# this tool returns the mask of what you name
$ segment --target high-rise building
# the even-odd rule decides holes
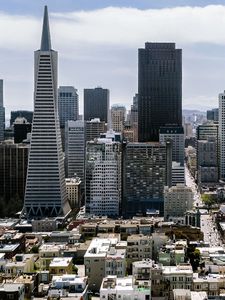
[[[185,184],[185,168],[183,164],[182,166],[179,162],[173,161],[172,164],[172,186],[176,186],[176,184],[181,183],[181,184]]]
[[[217,143],[216,138],[212,137],[205,140],[198,140],[197,143],[197,176],[198,184],[199,186],[204,185],[212,185],[218,182],[218,168],[219,170],[218,162],[218,158]]]
[[[207,139],[212,137],[213,138],[218,142],[219,134],[219,125],[218,123],[210,122],[206,122],[206,123],[199,125],[196,129],[196,136],[197,140],[207,140]]]
[[[96,215],[105,215],[114,217],[119,215],[120,206],[121,202],[121,162],[122,160],[121,143],[116,142],[109,138],[104,138],[93,141],[87,143],[86,158],[86,185],[85,192],[86,212]]]
[[[74,121],[78,120],[79,112],[79,104],[77,90],[72,86],[60,86],[58,90],[58,107],[59,115],[60,127],[63,128],[65,127],[65,122],[70,120]]]
[[[7,203],[11,200],[15,200],[19,198],[22,202],[24,198],[26,179],[28,159],[28,149],[29,151],[28,145],[22,144],[14,144],[12,140],[9,140],[4,142],[0,143],[0,197]]]
[[[18,110],[16,111],[11,111],[10,124],[10,126],[12,126],[16,119],[16,118],[21,117],[19,118],[24,118],[26,119],[28,123],[32,123],[33,119],[33,112],[31,111],[22,110]]]
[[[84,177],[85,161],[85,122],[83,121],[78,120],[76,121],[68,121],[66,122],[65,133],[65,162],[66,176],[67,178],[78,177],[81,179],[81,190],[84,191],[84,183],[85,175]]]
[[[47,6],[45,6],[43,24],[41,44],[40,50],[35,51],[35,78],[34,101],[34,111],[30,149],[27,176],[25,196],[24,211],[27,218],[57,217],[55,216],[63,217],[71,210],[67,199],[62,148],[57,103],[57,52],[51,49],[51,44]]]
[[[218,122],[219,120],[219,109],[217,108],[215,108],[211,110],[207,110],[207,120],[215,121]]]
[[[216,122],[209,121],[200,125],[196,129],[196,139],[197,139],[196,143],[197,155],[196,159],[197,167],[197,176],[198,184],[201,185],[205,182],[206,183],[213,183],[217,182],[220,165],[219,134],[219,124]],[[211,154],[213,159],[210,161]],[[207,161],[205,159],[208,157]]]
[[[4,80],[0,79],[0,142],[3,141],[4,141],[4,137],[5,123],[5,110],[3,100],[3,81]]]
[[[163,193],[165,185],[171,186],[172,176],[172,149],[171,142],[168,141],[164,144],[154,142],[148,143],[128,143],[123,152],[123,202],[122,204],[123,216],[130,217],[140,214],[145,215],[150,209],[159,210],[162,216],[163,212],[164,198]]]
[[[178,162],[182,165],[184,165],[184,132],[183,127],[175,127],[169,126],[171,127],[161,127],[159,133],[159,141],[162,142],[169,140],[172,142],[172,161],[174,161]]]
[[[84,120],[86,121],[90,121],[91,119],[98,118],[101,120],[99,121],[105,121],[105,123],[108,123],[109,115],[109,91],[108,89],[104,89],[100,87],[96,87],[98,88],[90,89],[84,89]]]
[[[96,118],[89,121],[86,121],[86,142],[89,141],[93,140],[100,137],[100,134],[105,133],[107,129],[104,121],[100,121],[100,119],[98,118]]]
[[[140,142],[157,141],[159,140],[159,128],[168,125],[182,126],[182,49],[175,49],[175,43],[146,43],[144,49],[139,49],[138,76],[138,138]]]
[[[13,125],[14,137],[14,143],[20,143],[24,140],[27,139],[27,134],[31,132],[31,124],[27,122],[27,120],[25,118],[17,117]]]
[[[126,110],[125,106],[116,104],[111,107],[111,127],[114,131],[119,132],[123,132],[125,122],[126,114]]]

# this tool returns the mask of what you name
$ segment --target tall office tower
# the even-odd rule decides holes
[[[26,119],[28,123],[32,123],[33,119],[33,112],[31,111],[18,110],[16,111],[11,111],[10,124],[11,127],[15,121],[17,117],[24,118]]]
[[[215,121],[218,122],[219,120],[219,109],[217,108],[211,110],[207,110],[207,120]]]
[[[83,121],[78,120],[76,121],[68,121],[66,122],[65,133],[65,162],[66,176],[67,178],[78,177],[81,179],[81,190],[84,191],[84,183],[85,157],[85,122]]]
[[[197,176],[198,184],[201,188],[202,185],[207,186],[214,186],[217,182],[218,184],[218,159],[217,142],[215,138],[214,137],[210,137],[206,140],[198,140],[197,143]]]
[[[14,144],[12,140],[10,140],[0,143],[0,198],[2,198],[7,206],[10,200],[14,201],[19,198],[21,201],[21,205],[24,198],[26,179],[28,159],[28,145],[22,144]],[[14,205],[12,202],[11,207],[13,210]],[[16,209],[21,209],[21,207],[19,208]]]
[[[34,102],[34,111],[29,159],[25,197],[24,211],[27,218],[35,218],[64,216],[71,210],[67,199],[63,159],[57,103],[57,53],[51,47],[49,26],[47,6],[45,6],[43,24],[42,37],[40,50],[35,51],[35,79]]]
[[[123,132],[125,122],[126,114],[126,110],[125,106],[116,104],[111,106],[111,127],[114,131],[119,132]]]
[[[13,125],[14,137],[14,143],[20,143],[24,140],[27,139],[27,134],[31,132],[31,124],[27,122],[27,120],[25,118],[17,117]]]
[[[172,161],[180,162],[181,165],[184,165],[184,132],[183,127],[174,127],[171,126],[167,127],[161,127],[159,131],[159,140],[160,142],[164,142],[167,140],[173,141],[172,142]]]
[[[121,147],[121,143],[115,142],[108,138],[100,139],[93,141],[87,143],[86,160],[86,186],[85,191],[86,212],[97,215],[118,216],[119,214],[121,199],[121,162],[122,156]]]
[[[4,139],[5,122],[5,110],[3,100],[3,81],[4,80],[0,79],[0,141],[3,141]]]
[[[60,127],[63,128],[65,127],[65,122],[70,121],[68,120],[74,121],[78,120],[79,112],[79,103],[77,91],[73,86],[60,86],[58,90],[58,107],[59,115]]]
[[[100,134],[105,133],[107,129],[104,121],[100,121],[100,119],[98,118],[96,118],[89,121],[86,121],[86,142],[89,141],[93,140],[100,137]]]
[[[94,89],[84,89],[84,120],[89,121],[92,119],[97,118],[108,123],[109,119],[109,91],[108,89],[104,89],[100,87],[98,87]]]
[[[162,216],[163,214],[164,198],[163,194],[164,186],[171,186],[172,176],[172,146],[169,140],[166,144],[162,144],[154,142],[148,143],[128,143],[124,149],[123,162],[123,205],[122,203],[123,216],[127,217],[131,217],[137,214],[141,214],[145,215],[151,209],[159,210]]]
[[[138,78],[138,138],[140,142],[159,141],[159,128],[168,125],[182,126],[182,49],[175,49],[175,43],[145,43],[145,49],[139,49]]]

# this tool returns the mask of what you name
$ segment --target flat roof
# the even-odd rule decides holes
[[[72,257],[57,257],[53,258],[53,259],[50,264],[49,267],[66,267],[71,263],[72,259]]]

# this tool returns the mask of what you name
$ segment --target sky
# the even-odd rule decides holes
[[[145,42],[175,42],[177,48],[181,48],[183,52],[183,108],[204,110],[218,106],[218,93],[225,91],[225,0],[218,1],[196,0],[190,1],[184,0],[53,0],[0,0],[0,76],[4,81],[4,103],[8,117],[11,110],[24,109],[33,110],[33,65],[34,51],[40,48],[43,11],[44,5],[48,5],[52,43],[52,48],[59,53],[58,80],[58,85],[71,85],[77,87],[80,100],[80,111],[83,112],[83,89],[101,86],[110,90],[110,104],[123,103],[128,109],[131,104],[133,96],[137,93],[138,49],[144,47]]]

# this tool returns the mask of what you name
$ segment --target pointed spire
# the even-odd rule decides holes
[[[49,26],[48,13],[48,9],[46,5],[44,8],[44,11],[43,26],[42,31],[41,46],[40,50],[45,51],[50,51],[51,49],[51,44],[50,31]]]

